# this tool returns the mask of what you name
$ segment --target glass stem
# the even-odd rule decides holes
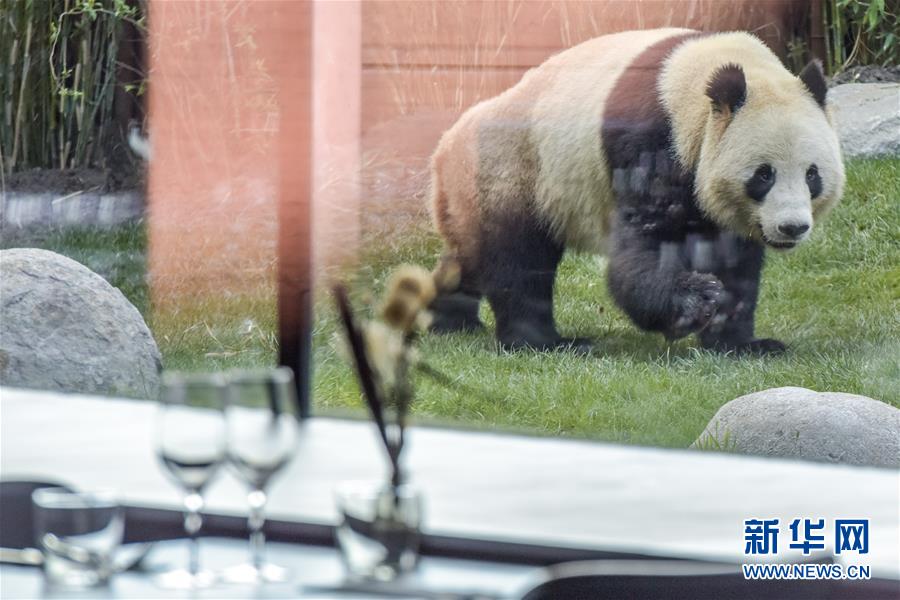
[[[192,576],[196,575],[199,571],[199,547],[198,534],[202,525],[202,520],[201,511],[203,507],[203,499],[199,492],[194,491],[185,496],[184,501],[185,510],[184,525],[185,530],[189,538],[189,571]]]
[[[265,521],[265,509],[267,498],[265,492],[261,489],[254,489],[248,495],[248,501],[250,509],[249,513],[248,524],[250,531],[250,542],[251,558],[253,566],[258,570],[262,568],[264,561],[265,535],[263,529]]]

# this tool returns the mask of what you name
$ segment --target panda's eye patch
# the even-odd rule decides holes
[[[759,166],[749,180],[745,184],[745,190],[748,196],[757,202],[761,202],[765,196],[775,183],[775,171],[771,165],[764,164]]]
[[[812,164],[808,169],[806,173],[806,180],[810,191],[811,197],[814,199],[820,195],[822,191],[822,181],[816,165]]]
[[[774,171],[772,167],[768,164],[764,164],[757,168],[754,175],[758,180],[764,183],[771,181],[774,177]]]

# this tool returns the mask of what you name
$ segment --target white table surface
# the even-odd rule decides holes
[[[900,471],[748,457],[709,452],[667,450],[573,440],[492,434],[433,428],[411,429],[408,451],[410,479],[423,489],[427,503],[426,530],[431,533],[573,547],[690,557],[744,563],[744,518],[780,518],[783,536],[793,518],[868,518],[870,522],[870,554],[862,556],[842,555],[837,560],[871,565],[873,577],[900,578]],[[180,493],[164,476],[152,450],[156,405],[146,402],[0,388],[0,472],[4,478],[59,479],[81,487],[117,487],[129,504],[180,509]],[[385,467],[373,426],[366,422],[315,418],[306,423],[297,456],[271,488],[270,515],[279,519],[326,523],[337,522],[332,494],[335,484],[350,479],[377,478]],[[225,471],[208,490],[208,511],[225,514],[246,515],[243,486]],[[774,562],[792,562],[802,557],[782,554]]]

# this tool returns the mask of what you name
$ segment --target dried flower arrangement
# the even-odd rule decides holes
[[[389,458],[391,470],[391,484],[396,487],[404,483],[400,462],[408,416],[414,393],[410,377],[412,370],[426,374],[442,384],[451,385],[451,380],[422,361],[415,346],[419,333],[427,330],[431,319],[428,307],[436,296],[439,289],[452,288],[459,274],[444,270],[431,273],[420,266],[404,265],[396,269],[388,280],[385,293],[375,319],[361,322],[356,319],[345,287],[338,285],[333,289],[341,321],[344,328],[350,357],[366,403]]]

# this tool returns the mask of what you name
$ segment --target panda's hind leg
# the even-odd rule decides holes
[[[533,216],[507,215],[501,223],[488,223],[483,231],[479,265],[479,283],[493,310],[496,322],[496,336],[501,349],[510,350],[526,349],[547,350],[575,347],[579,350],[587,350],[590,344],[586,340],[562,338],[555,327],[553,311],[553,290],[557,267],[565,250]]]
[[[430,331],[437,333],[470,332],[481,330],[484,326],[479,317],[479,306],[482,295],[478,289],[471,269],[451,253],[447,253],[441,259],[434,272],[434,277],[439,293],[429,307],[432,317]]]

